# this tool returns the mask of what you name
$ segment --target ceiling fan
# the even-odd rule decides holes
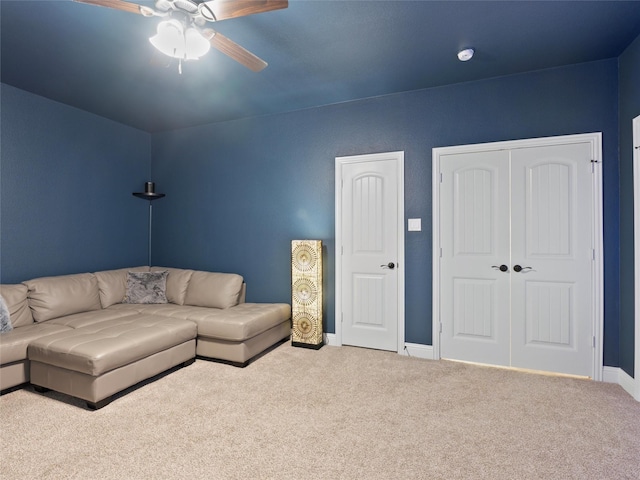
[[[228,38],[210,28],[205,28],[206,23],[287,8],[289,0],[156,0],[154,8],[122,0],[73,0],[77,2],[111,8],[150,17],[160,17],[165,19],[158,24],[157,34],[149,39],[153,46],[167,56],[178,59],[180,74],[183,60],[195,60],[207,53],[211,46],[255,72],[261,71],[267,66],[266,62]]]

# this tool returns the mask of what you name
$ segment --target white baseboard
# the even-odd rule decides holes
[[[432,360],[434,359],[433,346],[429,345],[418,344],[410,343],[405,343],[404,352],[401,352],[402,355],[406,355],[411,357],[415,357],[419,358]]]
[[[429,345],[416,344],[412,343],[405,343],[404,351],[399,353],[402,355],[426,359],[434,359],[433,350],[433,346]],[[323,338],[325,345],[332,346],[340,346],[337,342],[336,333],[323,333]]]
[[[621,368],[615,367],[604,366],[603,371],[602,380],[605,382],[618,384],[628,393],[637,400],[640,401],[640,392],[636,392],[636,381]]]
[[[323,337],[325,345],[334,346],[338,346],[335,333],[323,333]]]
[[[638,400],[640,400],[636,395],[635,380],[623,370],[620,369],[619,379],[619,383],[623,388],[626,391],[631,395]]]
[[[602,381],[608,383],[619,383],[619,377],[621,369],[617,367],[604,366],[602,374]]]

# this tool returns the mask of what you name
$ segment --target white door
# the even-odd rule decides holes
[[[589,143],[572,144],[512,150],[512,184],[511,261],[514,266],[511,271],[512,305],[512,366],[580,375],[591,376],[594,342],[591,311],[593,246],[592,231],[592,204],[593,200],[591,150]]]
[[[587,142],[560,145],[477,152],[441,156],[440,169],[443,178],[440,189],[441,281],[441,356],[447,358],[588,376],[593,374],[594,337],[592,307],[594,249],[592,215],[593,198],[591,145]]]
[[[402,179],[402,151],[389,154],[380,154],[338,158],[336,164],[340,178],[338,206],[336,216],[341,244],[337,253],[340,257],[336,274],[340,276],[339,304],[337,301],[337,319],[340,323],[342,344],[385,350],[398,351],[400,285],[399,277],[404,268],[399,241],[403,236],[403,231],[398,229],[403,223],[400,183]]]
[[[448,155],[441,156],[441,240],[442,249],[441,268],[441,316],[442,320],[441,351],[443,357],[506,366],[510,365],[510,307],[509,302],[510,288],[509,275],[501,270],[508,271],[510,262],[509,215],[509,153],[505,151],[490,151],[486,152]]]

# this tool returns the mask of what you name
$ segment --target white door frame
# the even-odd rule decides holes
[[[512,149],[555,145],[571,143],[590,143],[592,152],[592,163],[594,171],[593,180],[593,242],[595,259],[593,263],[593,274],[594,278],[592,311],[593,315],[593,334],[595,338],[595,342],[593,361],[593,380],[602,380],[603,362],[603,236],[602,210],[602,134],[599,132],[587,134],[569,135],[467,145],[432,148],[432,203],[433,235],[432,288],[433,359],[440,359],[440,251],[440,156],[447,154]]]
[[[342,257],[341,253],[342,237],[341,215],[342,211],[342,165],[350,163],[374,162],[384,160],[393,160],[397,162],[398,182],[397,242],[398,248],[397,264],[398,270],[397,292],[398,298],[397,317],[398,321],[397,342],[397,352],[401,354],[404,352],[405,340],[405,258],[404,225],[404,151],[391,152],[340,157],[335,157],[335,339],[329,339],[328,344],[342,346]]]
[[[640,115],[633,119],[632,123],[633,129],[633,168],[634,190],[634,273],[635,311],[635,331],[634,366],[634,380],[635,388],[632,394],[636,400],[640,401]]]

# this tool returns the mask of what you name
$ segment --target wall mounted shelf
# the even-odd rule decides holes
[[[165,194],[157,193],[136,192],[134,192],[133,195],[139,198],[145,199],[150,201],[161,198],[165,197]]]

